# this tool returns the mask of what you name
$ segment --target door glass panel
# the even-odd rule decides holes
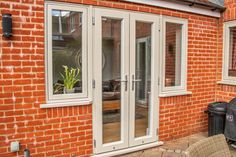
[[[121,81],[120,83],[121,75],[121,54],[120,50],[121,44],[121,27],[122,21],[117,19],[102,18],[102,94],[103,116],[103,143],[108,143],[122,140],[121,139],[121,93],[120,95],[121,87]]]
[[[150,101],[151,83],[151,29],[152,25],[151,23],[137,22],[136,23],[136,58],[135,79],[135,137],[139,137],[149,135],[149,108],[151,100]]]

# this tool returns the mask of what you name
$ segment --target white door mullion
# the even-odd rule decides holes
[[[136,44],[136,27],[135,22],[136,22],[132,15],[130,17],[130,56],[133,56],[131,57],[130,58],[130,91],[129,108],[129,113],[130,111],[129,118],[130,122],[129,129],[129,145],[132,146],[133,144],[133,140],[135,137],[134,133],[135,131],[135,87],[135,82],[133,82],[133,79],[135,79],[135,69],[136,47],[135,42]]]

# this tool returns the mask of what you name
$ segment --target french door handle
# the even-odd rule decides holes
[[[135,77],[136,76],[132,75],[132,90],[134,90],[135,84],[135,82],[141,82],[143,80],[139,79],[135,79]]]

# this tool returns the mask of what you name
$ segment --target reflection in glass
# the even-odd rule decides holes
[[[58,10],[52,10],[52,55],[53,61],[52,59],[53,73],[53,90],[54,88],[53,94],[61,94],[65,93],[64,84],[61,74],[64,74],[64,70],[63,66],[67,66],[69,68],[75,68],[75,69],[79,68],[80,72],[79,77],[80,81],[76,82],[76,84],[72,87],[74,87],[72,93],[81,93],[82,91],[82,23],[82,13],[78,12]]]
[[[166,25],[166,41],[165,46],[166,44],[165,51],[166,49],[165,56],[165,85],[166,87],[171,86],[180,86],[181,84],[181,57],[182,33],[182,24],[171,23],[167,22]]]
[[[135,88],[135,137],[139,137],[149,135],[149,113],[151,86],[151,29],[152,25],[151,23],[137,22],[136,23],[136,62],[135,77],[136,81]]]
[[[230,27],[230,40],[229,45],[230,43],[229,48],[229,64],[228,75],[232,77],[235,77],[236,75],[236,27]]]
[[[106,18],[102,18],[102,75],[102,82],[103,116],[103,143],[108,143],[122,140],[121,139],[121,112],[120,103],[121,97],[120,93],[121,89],[121,84],[120,80],[121,76],[121,59],[120,61],[121,55],[120,49],[121,39],[121,24],[122,24],[121,20]]]

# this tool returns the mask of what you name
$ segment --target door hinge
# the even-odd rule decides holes
[[[160,85],[160,78],[158,76],[158,85]]]
[[[94,141],[94,148],[96,148],[96,140],[94,139],[93,143]]]
[[[158,127],[156,130],[156,135],[158,135],[159,131]]]
[[[95,88],[95,80],[93,78],[92,87]]]
[[[92,17],[92,24],[95,25],[95,17]]]

